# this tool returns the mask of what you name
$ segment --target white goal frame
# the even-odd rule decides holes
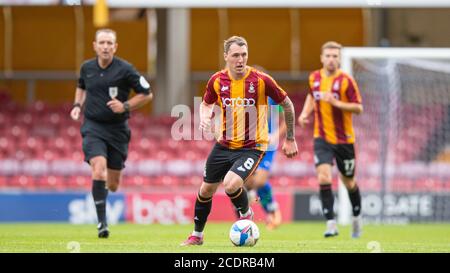
[[[343,71],[353,76],[353,70],[352,63],[354,59],[382,59],[400,61],[409,61],[410,59],[441,60],[450,59],[450,48],[406,48],[372,47],[344,47],[341,51],[341,67]],[[351,205],[346,188],[340,180],[338,185],[338,223],[341,225],[347,225],[351,223]],[[393,69],[386,74],[386,80],[391,82],[391,86],[397,86],[398,77],[395,73],[394,65],[390,65],[396,62],[388,62],[387,69]]]

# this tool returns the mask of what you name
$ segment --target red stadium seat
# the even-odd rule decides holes
[[[9,187],[18,188],[25,190],[35,190],[34,179],[32,176],[19,175],[21,176],[14,176],[10,178],[7,182],[7,184]]]
[[[203,181],[203,177],[199,175],[195,176],[191,176],[180,179],[182,180],[181,183],[182,185],[190,187],[200,187]]]
[[[160,186],[164,187],[169,188],[181,185],[180,178],[174,176],[164,175],[163,176],[155,177],[155,179],[152,179],[152,183],[151,184],[156,186]]]
[[[373,178],[368,177],[370,178],[358,180],[358,185],[361,189],[361,191],[368,191],[368,192],[372,191],[376,192],[380,190],[381,188],[381,182],[376,178],[371,177]]]
[[[428,178],[424,179],[416,180],[414,183],[414,190],[420,192],[440,192],[443,187],[442,183],[440,179]]]
[[[313,152],[306,151],[302,151],[304,152],[300,152],[299,156],[301,161],[309,163],[313,163],[314,161],[314,157],[312,153]]]
[[[307,177],[301,177],[295,179],[295,187],[296,187],[302,190],[317,190],[318,188],[318,186],[315,178]]]
[[[86,190],[90,189],[92,185],[92,181],[91,177],[87,176],[71,176],[66,179],[68,187],[72,188],[73,189],[86,189]]]
[[[44,176],[37,179],[36,183],[36,187],[40,190],[60,191],[65,189],[67,186],[65,182],[65,178],[60,176],[55,176],[49,175],[51,176]]]
[[[442,189],[446,191],[449,191],[450,193],[450,179],[447,178],[447,180],[442,181]]]
[[[271,182],[273,183],[273,186],[280,187],[290,187],[295,185],[295,179],[292,178],[287,176],[280,176],[282,177],[272,178]]]
[[[145,176],[128,176],[124,178],[124,186],[127,188],[131,187],[134,188],[141,188],[149,186],[150,184],[149,178]]]
[[[180,149],[177,154],[179,154],[179,157],[180,159],[184,159],[190,161],[196,161],[201,159],[204,158],[204,155],[201,154],[197,151],[187,150],[189,151],[183,151],[183,149]]]
[[[8,178],[5,176],[1,176],[0,174],[0,189],[6,187],[7,185]]]

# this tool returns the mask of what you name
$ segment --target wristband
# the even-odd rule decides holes
[[[129,112],[130,110],[130,106],[128,102],[124,102],[123,105],[125,112]]]

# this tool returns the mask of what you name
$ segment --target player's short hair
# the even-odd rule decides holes
[[[246,39],[242,37],[238,36],[233,36],[224,41],[224,53],[228,53],[229,50],[231,45],[234,44],[236,44],[240,46],[244,46],[244,44],[247,48],[248,50],[248,45]]]
[[[117,35],[115,31],[111,29],[107,28],[101,28],[103,29],[98,29],[96,32],[95,37],[95,41],[96,41],[99,34],[102,33],[109,33],[113,34],[115,43],[117,40]]]
[[[326,49],[337,49],[341,50],[342,49],[342,45],[334,41],[329,41],[327,42],[322,45],[321,52],[324,53],[322,52]]]

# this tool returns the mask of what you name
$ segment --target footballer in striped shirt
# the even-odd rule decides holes
[[[324,237],[332,237],[338,235],[333,207],[334,207],[334,197],[331,189],[333,160],[335,160],[340,173],[340,177],[348,191],[353,211],[353,222],[352,237],[359,237],[361,233],[361,195],[355,180],[355,153],[354,149],[355,137],[352,121],[353,114],[361,114],[363,110],[362,99],[357,85],[354,79],[340,69],[341,45],[335,42],[331,41],[325,43],[322,47],[321,56],[322,68],[311,73],[309,77],[309,91],[301,114],[297,120],[303,128],[308,122],[309,115],[314,111],[314,154],[317,176],[319,183],[323,214],[327,220],[327,226]]]
[[[226,193],[235,207],[239,211],[241,219],[253,219],[253,213],[249,205],[247,194],[244,184],[257,168],[267,149],[269,140],[268,127],[268,97],[272,99],[283,108],[285,114],[286,136],[282,149],[285,154],[289,159],[297,155],[297,145],[294,137],[295,119],[294,106],[284,90],[267,74],[247,65],[248,55],[248,43],[243,37],[233,36],[224,42],[224,57],[226,64],[225,69],[214,74],[207,83],[206,90],[200,108],[200,129],[207,132],[213,132],[217,137],[217,141],[208,157],[205,168],[203,182],[198,193],[195,205],[194,231],[182,245],[201,245],[203,241],[203,231],[209,214],[211,210],[212,198],[219,185],[223,182]],[[213,128],[210,123],[215,104],[219,107],[220,128]]]

